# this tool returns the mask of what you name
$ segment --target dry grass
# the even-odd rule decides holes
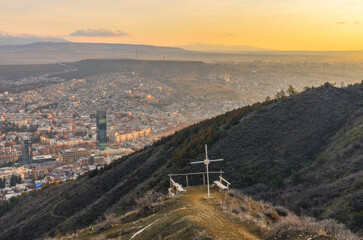
[[[207,234],[206,230],[202,229],[201,230],[197,229],[196,229],[193,236],[192,236],[191,240],[197,240],[206,239]]]
[[[119,219],[114,212],[109,214],[105,215],[105,220],[97,224],[93,227],[93,232],[98,233],[104,230],[109,228],[118,223],[119,223]]]
[[[161,193],[157,192],[154,191],[154,190],[150,190],[147,192],[141,197],[135,199],[136,207],[136,208],[141,210],[142,211],[147,209],[151,209],[154,206],[164,201],[166,197],[167,196]]]
[[[254,222],[265,229],[269,230],[272,223],[276,221],[280,218],[279,212],[285,214],[285,210],[280,209],[278,211],[270,205],[261,201],[255,201],[250,197],[237,190],[232,189],[227,192],[224,202],[220,203],[220,205],[224,212],[238,216],[242,219]]]
[[[299,230],[317,233],[318,235],[331,236],[339,239],[352,240],[359,240],[360,238],[352,233],[350,230],[346,229],[344,225],[337,223],[334,219],[329,219],[318,221],[314,218],[308,217],[301,217],[294,215],[289,215],[282,218],[273,226],[273,234],[277,235],[281,232],[288,230]]]
[[[270,204],[259,201],[255,201],[248,196],[244,195],[241,191],[235,190],[229,190],[224,200],[219,205],[225,213],[237,216],[244,220],[253,221],[268,232],[270,236],[279,236],[287,231],[304,231],[321,235],[333,237],[338,239],[355,240],[359,240],[359,237],[355,235],[342,224],[337,223],[335,220],[330,219],[318,221],[315,218],[303,216],[298,216],[281,206],[273,206]]]
[[[94,237],[90,240],[106,240],[107,239],[106,235],[100,235],[98,236]]]

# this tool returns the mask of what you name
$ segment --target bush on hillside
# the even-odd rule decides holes
[[[99,223],[93,227],[93,231],[96,233],[98,233],[104,230],[109,228],[118,223],[119,223],[119,219],[116,215],[115,213],[105,214],[105,220]]]
[[[359,240],[359,237],[355,235],[342,224],[337,223],[334,219],[327,219],[318,221],[314,218],[310,217],[301,217],[294,215],[288,215],[288,216],[281,218],[277,223],[272,226],[273,230],[271,235],[276,236],[287,231],[295,230],[302,231],[313,232],[319,235],[331,236],[339,239],[352,240]]]
[[[225,213],[234,215],[246,220],[252,221],[256,223],[267,230],[269,237],[282,237],[287,231],[303,231],[336,238],[340,239],[355,240],[360,239],[355,235],[342,224],[337,223],[334,219],[327,219],[318,221],[315,218],[303,216],[298,216],[285,208],[280,206],[273,206],[270,204],[259,201],[252,200],[249,196],[245,195],[239,190],[232,189],[227,192],[227,199],[219,204]]]
[[[141,209],[141,211],[149,210],[154,206],[163,201],[166,197],[164,194],[156,192],[154,190],[150,190],[143,195],[143,196],[136,199],[135,198],[136,207],[137,209]]]

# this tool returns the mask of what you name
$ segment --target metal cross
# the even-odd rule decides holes
[[[210,198],[210,194],[209,177],[209,172],[208,165],[212,162],[224,161],[222,160],[224,159],[216,159],[212,160],[208,159],[207,143],[206,145],[205,143],[205,155],[206,153],[205,159],[206,160],[202,161],[191,162],[191,164],[195,164],[204,163],[206,165],[207,179],[208,193],[208,197],[206,198]]]

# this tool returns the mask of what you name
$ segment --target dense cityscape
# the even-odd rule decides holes
[[[363,240],[363,0],[313,1],[309,0],[177,1],[146,0],[126,1],[105,0],[45,1],[0,1],[0,240],[126,240],[243,240]]]
[[[0,141],[0,186],[1,190],[0,201],[8,200],[12,197],[43,187],[48,184],[62,182],[76,178],[91,170],[102,167],[112,161],[152,143],[156,140],[194,122],[213,116],[217,113],[211,110],[215,106],[187,101],[179,103],[175,102],[162,108],[157,105],[161,102],[166,101],[176,92],[166,86],[154,81],[146,81],[132,73],[113,73],[86,79],[74,79],[68,82],[19,93],[13,93],[5,92],[0,95],[1,130]],[[20,84],[25,84],[35,80],[30,78],[22,80]],[[102,121],[108,121],[102,127],[98,124]],[[197,107],[201,111],[194,111]]]
[[[309,72],[313,69],[320,74],[331,74],[331,64],[319,63],[301,63],[281,64],[260,62],[250,64],[232,65],[232,70],[212,70],[203,75],[195,74],[196,81],[172,84],[137,72],[108,72],[79,79],[75,78],[65,81],[59,77],[48,74],[32,77],[25,77],[12,82],[16,86],[24,86],[41,82],[51,82],[46,86],[24,91],[0,93],[0,135],[0,186],[1,190],[0,201],[53,184],[77,178],[89,171],[93,170],[153,143],[153,142],[186,126],[236,108],[264,100],[266,96],[272,96],[280,89],[286,89],[292,82],[300,91],[304,86],[319,85],[325,82],[316,75],[309,75],[299,69],[304,65]],[[335,63],[334,69],[341,72],[350,71],[348,76],[328,78],[331,82],[340,80],[339,85],[355,81],[354,76],[360,70],[360,63]],[[275,81],[268,81],[271,77]],[[279,70],[274,70],[277,65]]]

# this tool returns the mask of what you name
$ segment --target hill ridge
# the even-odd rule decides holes
[[[107,214],[104,219],[91,226],[66,235],[57,236],[56,239],[119,239],[176,239],[180,240],[187,239],[204,239],[237,240],[244,239],[248,240],[269,239],[289,240],[306,239],[318,239],[322,240],[335,239],[342,239],[359,240],[350,231],[330,220],[317,222],[314,218],[298,217],[282,207],[270,205],[260,201],[256,201],[236,190],[218,191],[214,186],[211,190],[212,199],[205,199],[207,186],[188,186],[184,194],[168,197],[153,191],[149,191],[136,200],[137,204],[134,210],[118,217],[113,214]]]
[[[187,164],[192,160],[203,158],[203,145],[208,142],[210,157],[224,157],[225,161],[214,165],[215,170],[224,170],[229,181],[236,187],[255,198],[283,205],[299,214],[306,214],[319,218],[328,217],[332,217],[345,224],[358,233],[362,231],[360,224],[362,207],[357,201],[362,195],[361,177],[362,171],[361,147],[355,148],[350,144],[361,146],[363,138],[358,127],[358,136],[352,140],[347,138],[348,155],[337,150],[348,162],[343,169],[343,177],[352,174],[353,182],[349,191],[342,191],[343,179],[340,175],[337,179],[330,178],[334,172],[327,172],[324,183],[313,182],[313,186],[309,185],[309,176],[304,169],[310,169],[317,174],[322,171],[312,165],[329,146],[333,138],[344,126],[355,127],[348,123],[356,121],[359,127],[362,121],[361,115],[363,92],[362,83],[342,89],[327,85],[309,90],[286,99],[274,100],[235,110],[205,121],[195,124],[159,141],[153,145],[124,158],[101,170],[94,171],[76,181],[60,185],[56,187],[36,192],[31,196],[25,196],[14,200],[9,211],[0,218],[3,223],[0,227],[0,239],[39,238],[59,232],[73,231],[93,224],[106,212],[126,213],[134,204],[134,199],[142,195],[149,190],[166,191],[168,184],[167,173],[190,172],[191,166]],[[67,221],[56,219],[49,212],[55,204],[54,215],[67,217]],[[191,179],[189,184],[199,184],[197,179]],[[339,205],[340,199],[348,199],[343,205]],[[34,224],[38,224],[38,232],[33,231]],[[198,167],[193,165],[193,171],[197,171]],[[329,187],[333,180],[334,189]]]

